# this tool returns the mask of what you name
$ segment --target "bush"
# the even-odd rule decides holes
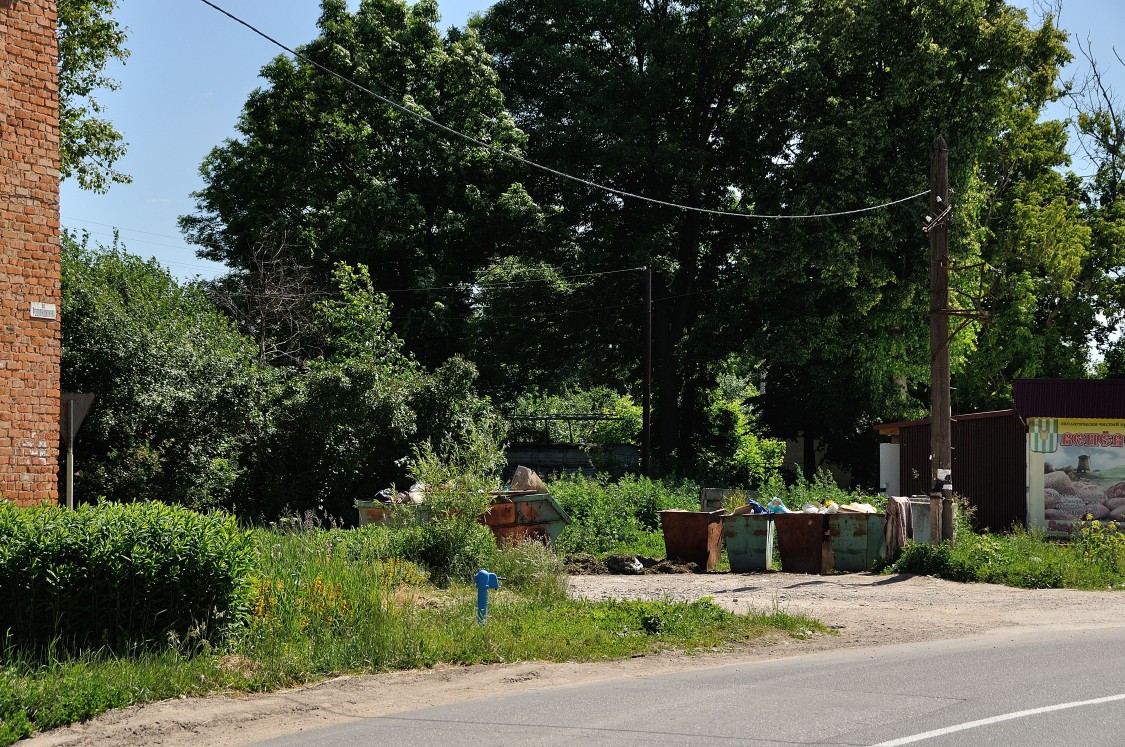
[[[551,482],[549,486],[552,495],[570,516],[572,522],[560,534],[555,544],[559,552],[584,552],[597,554],[611,552],[625,546],[639,544],[646,534],[660,531],[659,511],[677,508],[697,510],[699,490],[694,483],[667,484],[657,480],[627,475],[618,482],[612,482],[603,475],[595,479],[571,474]]]
[[[158,500],[202,510],[229,504],[242,470],[239,461],[252,421],[258,378],[252,346],[212,304],[201,289],[191,284],[182,285],[156,263],[126,254],[118,248],[89,251],[64,234],[62,242],[62,388],[67,391],[96,393],[97,398],[83,425],[76,474],[76,495],[93,497],[108,496],[121,501]]]
[[[1070,540],[1057,541],[1037,532],[1029,532],[1018,526],[1008,535],[975,534],[960,529],[955,540],[937,545],[911,544],[906,547],[894,567],[897,572],[930,575],[961,582],[995,583],[1024,588],[1070,588],[1093,589],[1122,586],[1125,582],[1125,536],[1113,528],[1096,522],[1085,522]]]
[[[245,620],[253,555],[247,536],[231,516],[219,513],[203,515],[181,508],[155,503],[86,505],[73,512],[58,507],[18,508],[5,502],[0,507],[0,598],[0,632],[6,633],[9,644],[39,646],[53,643],[72,650],[104,646],[116,651],[172,642],[187,647],[217,642]]]

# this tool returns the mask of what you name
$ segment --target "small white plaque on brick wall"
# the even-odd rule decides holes
[[[53,320],[57,319],[57,309],[55,304],[32,302],[30,312],[31,318],[40,319]]]

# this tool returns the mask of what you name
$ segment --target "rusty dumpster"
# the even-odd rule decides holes
[[[510,541],[517,542],[525,539],[554,540],[570,520],[564,509],[548,493],[505,491],[498,491],[491,494],[492,502],[488,511],[479,518],[480,522],[488,526],[498,541]],[[406,504],[398,505],[356,500],[355,504],[360,527],[373,524],[387,525],[395,521],[413,523],[430,521],[431,515],[425,504]]]
[[[667,557],[671,560],[694,563],[702,570],[714,570],[721,556],[722,540],[722,523],[723,511],[703,512],[668,510],[659,512]]]
[[[570,520],[564,509],[548,493],[506,491],[494,493],[490,510],[480,518],[489,527],[498,541],[519,542],[530,538],[546,542],[554,540]]]
[[[832,546],[827,536],[828,516],[824,514],[800,513],[774,514],[775,532],[783,571],[794,573],[824,574],[834,568]]]
[[[774,531],[773,514],[738,514],[723,516],[723,533],[731,572],[742,572],[768,570],[772,568],[774,542]]]

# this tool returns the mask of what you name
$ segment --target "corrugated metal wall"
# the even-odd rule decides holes
[[[932,484],[930,462],[930,429],[927,421],[919,424],[902,427],[900,433],[900,484],[904,495],[928,494]]]
[[[1014,413],[990,417],[974,417],[954,420],[952,432],[954,491],[966,498],[976,510],[974,525],[997,532],[1009,530],[1013,523],[1026,524],[1026,446],[1024,426]],[[927,494],[930,486],[929,440],[930,434],[929,423],[923,423],[903,427],[900,432],[902,489],[909,494]]]
[[[1014,381],[1013,389],[1016,409],[1023,418],[1036,417],[1075,418],[1098,418],[1117,419],[1125,417],[1125,380],[1118,379],[1094,380],[1034,379]]]

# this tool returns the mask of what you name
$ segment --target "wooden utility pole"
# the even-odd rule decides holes
[[[930,222],[927,227],[930,240],[930,298],[931,388],[930,446],[931,460],[931,543],[937,544],[952,531],[951,515],[948,528],[943,531],[943,493],[949,494],[951,507],[951,489],[945,492],[944,485],[951,482],[951,429],[949,323],[949,270],[948,229],[951,219],[948,170],[948,147],[943,137],[938,136],[933,143],[931,151],[930,180]]]
[[[643,328],[644,362],[642,416],[642,450],[641,471],[643,476],[650,477],[651,459],[651,399],[652,377],[652,267],[646,267],[644,271],[644,315]]]

